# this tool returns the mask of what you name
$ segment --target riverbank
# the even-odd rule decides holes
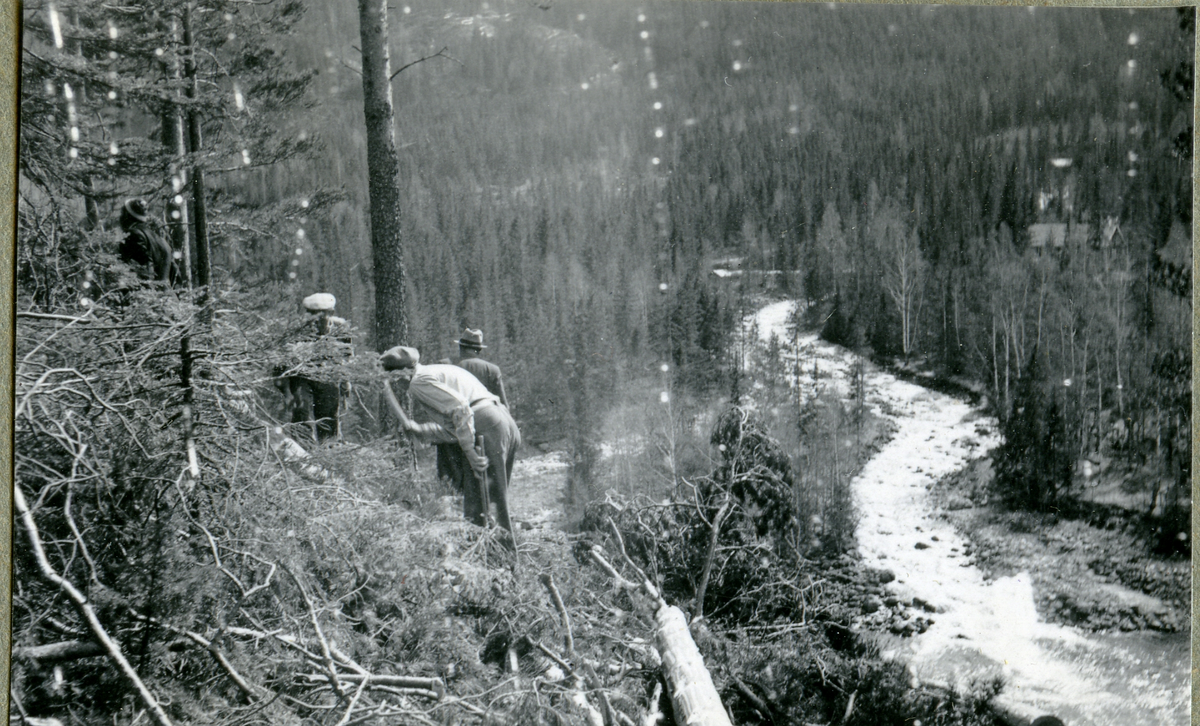
[[[1075,626],[1094,632],[1149,630],[1174,633],[1188,628],[1190,593],[1190,561],[1181,555],[1154,555],[1154,541],[1135,515],[1112,508],[1079,507],[1076,516],[1005,511],[987,498],[992,468],[985,457],[931,485],[931,499],[941,514],[970,544],[965,552],[989,580],[1029,572],[1038,614],[1044,622]]]

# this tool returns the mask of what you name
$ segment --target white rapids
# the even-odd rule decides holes
[[[905,657],[915,680],[965,688],[972,678],[1002,675],[1006,686],[996,703],[1007,713],[1026,723],[1039,715],[1054,714],[1070,726],[1181,726],[1188,721],[1189,688],[1185,649],[1174,660],[1143,656],[1156,647],[1153,641],[1132,647],[1117,638],[1085,634],[1077,629],[1040,622],[1036,611],[1030,578],[1023,574],[989,581],[962,553],[965,543],[949,523],[938,519],[927,499],[927,485],[957,470],[999,443],[995,422],[961,400],[908,383],[867,364],[868,406],[897,425],[895,435],[867,464],[852,483],[859,522],[857,530],[858,549],[866,565],[891,570],[897,577],[890,585],[901,597],[918,597],[938,609],[929,630],[906,641]],[[841,347],[820,341],[815,333],[801,333],[794,348],[786,325],[795,302],[779,302],[764,307],[753,317],[763,342],[776,335],[785,349],[799,350],[803,370],[816,369],[844,392],[849,390],[849,371],[855,355]]]

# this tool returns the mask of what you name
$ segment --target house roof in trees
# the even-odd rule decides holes
[[[1031,247],[1041,248],[1048,246],[1063,247],[1066,241],[1068,224],[1064,223],[1039,223],[1031,225],[1028,229]]]
[[[1082,245],[1088,243],[1095,237],[1093,225],[1081,223],[1039,223],[1031,225],[1028,229],[1031,247],[1042,248],[1049,246],[1056,248],[1061,248],[1067,245]]]

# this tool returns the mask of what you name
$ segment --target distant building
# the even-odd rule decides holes
[[[1093,225],[1083,223],[1049,222],[1040,222],[1029,226],[1028,231],[1030,247],[1040,252],[1048,249],[1060,250],[1066,247],[1078,247],[1094,243],[1097,239]]]
[[[1120,228],[1119,223],[1115,217],[1109,216],[1104,219],[1098,235],[1096,241],[1100,248],[1109,248],[1117,246],[1124,243],[1124,235]]]
[[[1064,223],[1035,223],[1028,228],[1030,247],[1038,250],[1063,248],[1066,242],[1068,225]]]

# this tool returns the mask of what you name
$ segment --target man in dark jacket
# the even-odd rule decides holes
[[[507,402],[501,372],[497,366],[482,359],[478,356],[485,346],[482,341],[482,331],[467,328],[459,341],[460,361],[457,365],[471,373],[507,408]],[[438,477],[448,479],[453,483],[461,482],[466,463],[461,452],[453,444],[435,444]],[[446,358],[445,363],[451,362]]]
[[[459,366],[469,371],[494,395],[507,407],[508,404],[503,384],[501,371],[498,366],[482,359],[480,355],[483,349],[487,347],[482,340],[482,334],[480,330],[467,328],[458,342],[460,354]]]
[[[120,259],[136,268],[140,277],[169,285],[175,281],[177,269],[172,248],[151,226],[145,202],[135,198],[124,202],[120,219],[121,228],[127,233],[118,250]]]

